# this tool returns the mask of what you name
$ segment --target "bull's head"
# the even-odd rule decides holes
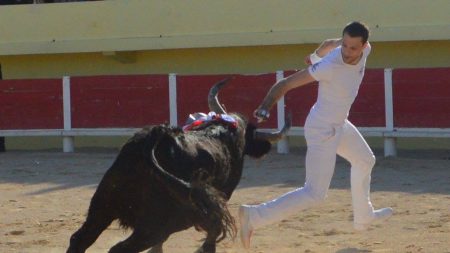
[[[244,153],[252,157],[258,158],[268,153],[271,148],[271,144],[276,142],[283,138],[288,131],[291,126],[291,115],[287,116],[285,125],[280,131],[274,132],[266,132],[258,131],[256,126],[245,119],[240,117],[236,120],[241,121],[245,128],[245,149]],[[208,96],[208,103],[210,111],[212,111],[221,114],[225,114],[227,113],[220,103],[217,96],[219,90],[223,88],[229,80],[229,78],[218,82],[210,89]]]

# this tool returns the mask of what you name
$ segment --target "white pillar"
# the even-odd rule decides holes
[[[278,100],[277,105],[277,125],[279,130],[281,130],[285,124],[285,109],[284,96]],[[285,154],[289,153],[289,147],[288,138],[286,135],[284,138],[280,140],[277,144],[277,152],[281,154]],[[284,78],[284,72],[282,71],[277,71],[276,74],[276,80],[278,81]]]
[[[176,78],[176,74],[172,73],[170,74],[169,75],[169,101],[170,121],[170,125],[174,126],[178,126],[177,117],[177,91]]]
[[[64,136],[63,139],[63,152],[68,153],[74,152],[74,137],[72,136]]]
[[[63,110],[64,126],[64,130],[71,130],[71,107],[70,86],[70,77],[68,76],[64,76],[63,79]],[[72,136],[63,136],[63,152],[74,152],[74,137]]]
[[[385,137],[384,142],[384,153],[385,157],[393,156],[393,157],[397,156],[396,143],[396,138],[392,137]]]
[[[385,110],[386,126],[386,130],[390,132],[394,131],[393,108],[393,103],[392,80],[392,69],[384,69],[384,79],[385,101]],[[396,141],[396,137],[384,137],[384,157],[392,156],[397,156]]]

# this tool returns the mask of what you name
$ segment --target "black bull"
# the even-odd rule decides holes
[[[290,119],[282,131],[275,133],[266,133],[258,132],[253,124],[249,123],[243,116],[234,113],[230,115],[237,121],[234,126],[218,121],[212,121],[196,130],[184,132],[180,128],[163,125],[146,128],[136,133],[122,148],[111,168],[106,172],[91,200],[86,220],[80,229],[71,236],[68,253],[83,253],[113,221],[118,219],[122,227],[134,229],[132,234],[125,240],[116,244],[108,251],[126,253],[140,252],[150,248],[152,253],[163,253],[162,245],[172,233],[192,227],[206,232],[206,240],[196,252],[215,252],[217,242],[228,236],[235,237],[236,229],[234,220],[227,208],[226,201],[229,200],[241,177],[245,155],[256,158],[262,157],[270,151],[272,142],[280,139],[290,126]],[[221,114],[225,113],[216,96],[219,90],[227,81],[221,81],[211,89],[208,99],[210,110]]]

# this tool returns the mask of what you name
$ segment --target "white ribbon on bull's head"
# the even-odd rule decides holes
[[[191,124],[195,121],[200,120],[206,120],[208,117],[208,115],[204,113],[200,112],[195,112],[197,113],[189,114],[189,115],[185,123],[185,125],[189,125]]]

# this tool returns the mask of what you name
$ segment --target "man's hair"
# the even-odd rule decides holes
[[[367,42],[369,35],[369,31],[368,27],[364,24],[360,22],[356,21],[350,22],[352,23],[347,24],[343,30],[342,35],[347,34],[351,37],[360,37],[362,38],[362,42],[363,44]]]

